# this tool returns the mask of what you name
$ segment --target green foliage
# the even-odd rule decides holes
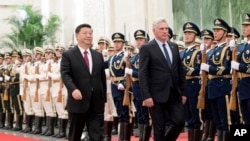
[[[3,36],[0,41],[2,45],[0,46],[3,47],[8,47],[10,48],[19,50],[25,47],[31,49],[32,49],[36,46],[43,46],[43,44],[54,44],[56,39],[55,34],[59,29],[61,21],[59,17],[56,15],[52,15],[47,19],[41,14],[40,10],[36,9],[31,6],[27,5],[23,5],[25,6],[21,6],[16,9],[13,15],[5,19],[6,22],[11,25],[11,27],[10,32]]]
[[[234,27],[241,33],[241,24],[245,14],[246,13],[250,12],[249,9],[249,0],[172,0],[173,4],[174,22],[174,33],[178,35],[177,38],[178,40],[182,39],[183,34],[182,27],[183,26],[185,22],[192,22],[196,24],[200,27],[201,30],[206,28],[212,30],[213,24],[213,20],[218,17],[223,19],[230,25]],[[229,2],[231,3],[232,23],[230,23],[229,8]]]

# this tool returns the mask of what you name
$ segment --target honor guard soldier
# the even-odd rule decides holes
[[[39,79],[40,73],[40,69],[42,65],[42,57],[44,53],[43,48],[39,47],[36,47],[32,50],[34,50],[34,62],[32,66],[29,70],[29,76],[28,80],[29,82],[30,94],[32,98],[32,106],[35,116],[35,129],[31,132],[34,134],[38,134],[42,133],[42,124],[44,116],[44,111],[42,103],[42,97],[40,94],[40,89],[44,89],[44,85],[42,88],[40,82],[41,80]]]
[[[3,128],[5,125],[6,111],[5,112],[4,101],[3,97],[4,89],[4,75],[3,77],[4,69],[4,64],[3,66],[4,58],[4,54],[0,53],[0,128]]]
[[[214,33],[214,40],[216,40],[218,44],[217,45],[213,50],[212,55],[211,53],[211,58],[209,58],[207,63],[202,63],[201,66],[201,70],[208,72],[208,84],[207,82],[208,90],[208,98],[211,102],[212,114],[214,117],[213,119],[215,120],[216,126],[218,130],[218,141],[228,141],[229,139],[229,124],[227,124],[231,121],[227,118],[231,116],[228,113],[228,103],[229,99],[228,95],[230,94],[231,86],[231,82],[230,84],[231,78],[230,71],[231,67],[230,63],[231,59],[231,52],[229,47],[227,46],[226,41],[226,37],[231,28],[229,26],[223,19],[217,18],[214,21],[214,25],[213,29]]]
[[[181,52],[185,49],[184,44],[184,42],[182,41],[176,41],[176,43],[178,46],[179,52]]]
[[[238,92],[234,93],[236,94],[236,107],[235,111],[231,110],[230,109],[231,119],[231,125],[235,125],[242,124],[242,119],[238,104]],[[232,40],[233,41],[235,45],[235,41],[236,43],[239,37],[240,39],[240,34],[236,28],[232,27],[231,28],[231,29],[227,36],[226,41],[228,44],[230,48],[230,40],[232,44]]]
[[[12,60],[12,68],[10,73],[9,88],[10,101],[12,109],[13,109],[13,113],[15,113],[16,121],[15,128],[12,130],[17,131],[18,131],[22,130],[23,116],[23,102],[22,102],[19,89],[20,89],[19,80],[20,77],[19,72],[21,64],[23,60],[21,52],[19,52],[15,50],[13,50],[11,54]]]
[[[172,41],[171,40],[173,36],[173,31],[169,26],[168,31],[168,41]]]
[[[11,57],[11,53],[9,52],[5,52],[5,62],[3,76],[4,74],[4,93],[3,98],[4,102],[4,106],[6,110],[7,122],[7,124],[4,129],[5,129],[9,130],[13,128],[14,112],[13,114],[12,104],[12,100],[10,100],[9,88],[10,74],[12,67]]]
[[[111,81],[109,68],[105,69],[106,78],[107,82],[107,102],[105,103],[104,120],[104,141],[110,141],[111,139],[112,129],[114,122],[114,117],[118,118],[116,117],[118,116],[117,114],[115,105],[113,99],[111,91]],[[113,46],[109,46],[108,48],[107,46],[107,52],[106,54],[102,53],[104,58],[107,58],[103,60],[106,60],[113,56],[114,54],[114,48]],[[118,124],[118,121],[116,121],[116,124]]]
[[[227,33],[226,42],[229,44],[230,41],[234,39],[235,40],[237,41],[239,37],[240,39],[240,34],[236,28],[232,27],[231,28],[228,34]]]
[[[52,77],[47,75],[52,72],[52,68],[54,61],[53,59],[54,55],[54,49],[52,45],[48,45],[44,47],[45,56],[45,60],[44,61],[39,69],[39,75],[37,75],[37,79],[39,79],[40,83],[39,93],[42,99],[42,103],[46,116],[46,128],[44,132],[40,135],[49,136],[55,135],[54,134],[54,124],[56,116],[55,105],[55,104],[53,101],[51,90],[52,84]]]
[[[28,49],[24,49],[22,53],[23,59],[23,64],[21,65],[19,75],[20,73],[20,94],[22,97],[23,104],[24,108],[24,111],[26,119],[26,126],[22,131],[22,132],[27,133],[31,132],[32,130],[33,121],[34,117],[34,112],[32,108],[32,104],[33,98],[32,100],[33,93],[31,96],[30,90],[29,79],[28,79],[30,74],[29,73],[29,69],[32,68],[32,51]]]
[[[137,113],[137,119],[134,119],[138,121],[139,135],[139,140],[142,141],[149,141],[151,134],[152,127],[152,123],[151,119],[149,115],[149,110],[148,108],[143,106],[143,100],[141,96],[139,85],[138,70],[139,72],[139,53],[138,53],[132,57],[130,61],[131,67],[132,68],[125,68],[125,73],[131,75],[132,77],[132,89],[133,95],[135,99],[135,106]],[[135,44],[138,50],[140,50],[141,46],[149,41],[150,39],[147,33],[143,30],[136,30],[134,34],[134,36],[136,44]]]
[[[209,99],[208,101],[208,96],[207,85],[205,88],[205,106],[203,112],[202,110],[202,115],[204,123],[204,129],[203,134],[202,141],[214,141],[216,130],[216,128],[212,113],[211,109],[211,105]],[[201,52],[204,48],[206,51],[206,59],[207,61],[210,57],[211,59],[212,49],[213,51],[212,43],[214,39],[213,33],[211,30],[205,29],[201,31],[201,37],[203,41],[203,44],[201,44]],[[207,81],[207,77],[206,80],[204,81]],[[204,46],[205,44],[205,48]]]
[[[250,101],[249,89],[250,85],[249,80],[250,82],[250,13],[245,14],[245,18],[242,24],[242,33],[245,38],[247,38],[247,42],[245,43],[240,44],[238,48],[238,52],[237,61],[232,61],[231,63],[232,69],[237,70],[239,74],[238,90],[239,94],[240,106],[243,120],[243,124],[248,125],[250,125]]]
[[[51,77],[53,83],[52,84],[52,89],[51,89],[53,101],[54,105],[55,103],[55,108],[58,116],[59,122],[59,132],[52,137],[61,138],[67,137],[66,136],[66,131],[68,120],[68,113],[65,109],[67,100],[67,92],[65,87],[61,78],[60,70],[61,56],[64,51],[65,51],[65,47],[63,45],[57,44],[55,50],[57,61],[54,62],[51,67],[51,72],[48,73],[48,77]]]
[[[98,41],[98,47],[97,48],[100,53],[104,53],[102,52],[107,50],[107,47],[109,47],[109,43],[110,44],[108,40],[109,39],[104,38],[106,37],[101,36]]]
[[[195,39],[200,36],[200,32],[199,27],[195,24],[191,22],[188,22],[183,25],[184,40],[186,47],[183,54],[183,58],[181,58],[182,62],[184,65],[186,71],[187,89],[187,102],[185,103],[186,111],[186,119],[188,131],[188,141],[199,141],[201,140],[202,132],[202,118],[200,112],[200,111],[197,107],[198,98],[200,87],[200,77],[199,75],[200,71],[200,67],[201,59],[200,61],[201,53],[196,47],[195,40]]]
[[[125,42],[125,38],[123,34],[117,32],[112,35],[112,40],[114,43],[115,54],[107,61],[106,60],[106,64],[108,63],[109,70],[111,75],[111,91],[113,98],[117,111],[120,125],[119,140],[130,140],[131,130],[132,126],[130,122],[129,124],[129,119],[131,118],[129,114],[129,110],[128,106],[124,106],[123,103],[125,86],[125,76],[124,78],[125,73],[124,72],[125,68],[125,64],[123,47]]]

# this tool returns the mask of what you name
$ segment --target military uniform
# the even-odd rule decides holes
[[[24,130],[22,131],[25,133],[31,132],[32,130],[33,121],[34,117],[34,112],[32,107],[32,103],[33,99],[32,98],[33,94],[31,95],[30,91],[31,87],[30,87],[28,78],[29,76],[29,69],[33,67],[32,66],[31,60],[26,61],[26,57],[30,56],[30,59],[32,59],[32,51],[28,49],[25,49],[22,53],[23,57],[25,62],[21,65],[19,75],[20,73],[20,94],[22,97],[23,102],[24,112],[26,115],[26,126]]]
[[[23,116],[23,103],[21,99],[20,92],[20,86],[19,82],[20,74],[19,72],[22,59],[22,53],[15,50],[13,50],[11,55],[13,59],[14,56],[16,60],[15,60],[11,60],[15,62],[13,63],[10,75],[9,88],[10,101],[12,101],[12,106],[11,104],[14,114],[15,112],[16,117],[16,121],[15,128],[12,130],[17,131],[18,131],[22,130]]]
[[[219,141],[227,141],[229,137],[229,128],[230,116],[228,108],[229,95],[231,90],[231,82],[230,84],[231,78],[230,72],[231,66],[230,67],[231,56],[231,52],[226,43],[225,40],[221,39],[220,44],[219,42],[215,48],[214,48],[210,59],[209,57],[208,62],[207,64],[203,63],[202,62],[201,69],[207,71],[208,73],[208,99],[210,100],[212,109],[212,114],[213,114],[217,129],[218,129],[218,137]],[[226,22],[223,20],[218,18],[214,20],[214,25],[213,29],[216,30],[223,30],[227,33],[230,29],[230,28]]]
[[[238,96],[238,90],[236,90],[236,109],[235,111],[231,110],[230,109],[231,124],[233,125],[237,125],[242,123],[242,119],[239,107]],[[237,40],[240,36],[240,35],[237,29],[233,27],[231,27],[231,29],[229,33],[228,32],[228,37],[230,37],[226,39],[228,39],[228,44],[229,42],[229,41],[235,39],[233,40]]]
[[[208,98],[208,91],[207,86],[206,84],[205,95],[205,106],[203,111],[202,112],[202,116],[204,123],[204,128],[202,141],[213,141],[215,137],[216,129],[216,128],[212,113],[211,106],[210,102]],[[207,29],[205,29],[201,31],[201,37],[213,40],[214,39],[213,32]],[[209,57],[210,59],[213,51],[213,48],[206,46],[208,48],[204,48],[206,49],[206,60],[209,60]],[[207,77],[206,80],[207,82]]]
[[[250,81],[250,43],[249,38],[247,42],[247,43],[240,44],[238,50],[237,62],[233,61],[232,62],[232,69],[238,70],[239,77],[238,88],[240,104],[241,111],[243,119],[243,124],[250,125],[250,97],[249,93]],[[243,28],[249,28],[250,24],[250,13],[247,13],[245,16],[244,22],[242,24]],[[249,33],[244,33],[247,34],[248,34],[249,37]]]
[[[196,47],[195,43],[193,42],[194,43],[190,45],[184,50],[183,57],[181,59],[184,65],[186,71],[187,91],[187,102],[185,103],[186,113],[186,119],[188,131],[188,140],[191,141],[200,141],[201,139],[203,127],[202,122],[202,118],[200,112],[202,111],[199,109],[197,109],[197,106],[199,91],[201,87],[200,82],[200,77],[199,72],[200,74],[201,52]],[[188,22],[183,25],[183,31],[184,33],[189,32],[193,32],[196,36],[200,36],[200,31],[197,25],[191,22]]]
[[[120,132],[119,139],[122,140],[130,140],[130,135],[132,126],[129,122],[132,115],[129,114],[130,110],[128,106],[123,106],[123,102],[125,86],[125,81],[124,72],[125,68],[124,51],[121,50],[111,57],[110,57],[108,61],[106,61],[106,67],[109,67],[109,69],[111,76],[111,90],[113,98],[117,111],[117,113],[119,117],[120,128]],[[123,42],[124,45],[125,40],[124,35],[120,33],[114,33],[112,36],[113,43],[114,42]]]
[[[4,98],[3,96],[4,100],[4,106],[6,110],[7,118],[7,124],[4,129],[5,129],[9,130],[13,128],[14,113],[13,110],[12,103],[13,105],[12,100],[10,94],[9,85],[11,84],[9,84],[11,80],[10,78],[11,76],[12,65],[13,65],[11,61],[11,53],[9,52],[5,52],[5,62],[6,64],[4,66]]]
[[[59,58],[57,55],[58,59],[58,60],[52,64],[51,71],[52,72],[48,73],[48,76],[52,78],[52,88],[51,90],[52,94],[53,102],[55,105],[56,112],[58,116],[59,122],[59,132],[53,137],[62,138],[66,136],[66,129],[68,121],[68,113],[65,108],[66,107],[67,97],[67,92],[66,87],[65,87],[61,78],[60,70],[61,56]],[[65,48],[61,45],[57,45],[55,50],[57,54],[58,52],[61,54],[64,52]]]
[[[109,68],[108,68],[106,69],[105,70],[106,77],[107,83],[107,102],[105,103],[104,120],[104,141],[109,141],[111,140],[112,126],[116,129],[114,129],[113,132],[116,132],[117,128],[116,128],[116,124],[117,126],[118,122],[115,118],[118,116],[116,111],[116,107],[115,107],[112,95],[111,88],[111,80]],[[104,61],[105,61],[114,54],[108,52],[114,52],[114,48],[112,47],[108,47],[107,50],[107,54],[104,55],[104,50],[103,53]]]
[[[31,132],[34,134],[40,134],[42,131],[42,124],[44,116],[44,112],[42,100],[42,96],[40,91],[43,90],[43,91],[47,89],[46,88],[44,82],[40,82],[45,80],[44,78],[43,80],[39,78],[41,72],[42,64],[41,60],[38,60],[38,56],[40,55],[41,57],[43,54],[43,49],[40,47],[35,47],[34,50],[35,57],[35,61],[31,67],[30,68],[28,73],[29,79],[28,77],[30,91],[30,95],[32,98],[32,106],[35,116],[35,129]]]
[[[39,68],[39,75],[36,77],[39,79],[40,83],[39,94],[41,98],[43,107],[46,115],[46,127],[47,127],[43,133],[42,134],[42,135],[49,136],[54,135],[54,124],[56,116],[55,104],[53,100],[52,99],[51,87],[52,85],[52,78],[47,74],[51,73],[53,64],[54,64],[53,56],[52,56],[54,52],[54,48],[53,47],[48,45],[45,49],[45,62],[43,62]],[[50,55],[51,58],[46,58],[50,56],[46,56],[46,55]]]
[[[6,113],[4,105],[3,93],[4,91],[4,75],[3,77],[4,67],[3,69],[4,65],[3,67],[4,54],[0,53],[0,61],[1,59],[0,64],[1,62],[0,67],[0,128],[3,128],[5,125],[5,121]]]
[[[142,141],[147,141],[150,139],[152,127],[152,122],[149,114],[149,110],[148,108],[143,106],[143,100],[140,92],[139,83],[138,73],[139,71],[139,53],[138,53],[133,56],[132,56],[130,61],[131,67],[132,68],[126,68],[125,73],[127,69],[129,70],[128,73],[131,75],[132,79],[132,89],[133,95],[135,99],[135,106],[137,113],[137,117],[139,130],[139,140]],[[134,34],[134,36],[135,40],[140,39],[138,38],[145,39],[145,43],[150,40],[149,39],[148,33],[147,35],[146,32],[142,30],[136,30]]]

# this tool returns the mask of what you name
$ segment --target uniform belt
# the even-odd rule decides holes
[[[53,80],[53,83],[57,83],[61,81],[58,80]]]
[[[240,79],[245,78],[246,78],[250,77],[250,74],[246,73],[238,73]]]
[[[18,82],[9,82],[9,85],[18,84],[20,83]]]
[[[111,82],[115,83],[116,82],[121,82],[119,81],[126,79],[123,77],[111,77]]]
[[[134,82],[139,81],[139,78],[132,77],[132,81]]]
[[[47,82],[49,80],[39,80],[39,82]],[[28,81],[31,83],[36,83],[36,81]]]
[[[231,78],[231,75],[213,75],[209,74],[208,77],[209,80],[217,78]]]
[[[186,76],[186,80],[193,79],[199,79],[201,77],[199,76]]]

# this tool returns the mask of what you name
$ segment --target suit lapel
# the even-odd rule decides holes
[[[94,74],[96,69],[95,63],[98,62],[97,59],[99,57],[97,57],[95,52],[91,49],[90,50],[92,58],[92,74]]]
[[[74,49],[74,53],[77,59],[80,63],[81,65],[82,63],[82,65],[86,70],[86,71],[90,73],[88,70],[88,68],[85,62],[84,63],[84,59],[82,55],[82,54],[79,49],[78,46],[75,46]]]
[[[173,64],[175,64],[176,59],[174,57],[176,52],[175,52],[173,44],[172,45],[169,41],[167,42],[171,50],[172,54],[172,59],[171,68],[173,68]]]

